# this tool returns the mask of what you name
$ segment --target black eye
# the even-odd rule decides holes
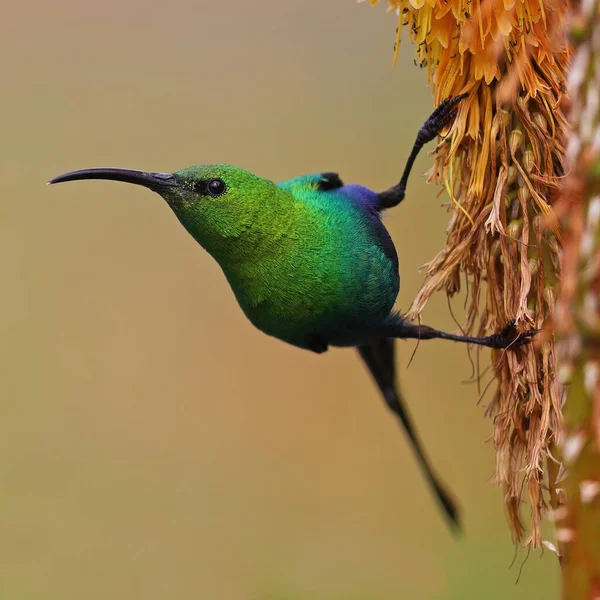
[[[213,179],[208,182],[206,187],[208,194],[214,197],[217,197],[225,193],[226,189],[226,184],[222,179]]]

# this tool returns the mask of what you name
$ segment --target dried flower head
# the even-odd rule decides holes
[[[466,330],[479,333],[499,329],[512,317],[522,324],[542,328],[553,315],[560,258],[560,234],[552,205],[563,174],[563,158],[567,127],[562,100],[566,92],[565,75],[570,55],[564,25],[567,0],[388,0],[388,5],[398,16],[396,55],[404,27],[416,47],[416,62],[426,70],[438,103],[446,97],[467,93],[446,141],[439,145],[430,178],[446,187],[453,210],[448,229],[446,246],[427,266],[426,278],[408,314],[416,319],[435,290],[444,289],[450,297],[458,292],[463,280],[469,297]],[[487,411],[493,416],[497,482],[503,487],[510,525],[515,539],[535,548],[541,544],[540,521],[549,500],[553,500],[556,465],[551,454],[561,423],[560,393],[556,380],[553,335],[541,335],[541,344],[513,352],[493,352],[493,365],[499,385]],[[531,510],[529,533],[525,538],[519,507],[527,496]],[[549,480],[543,476],[547,470],[553,474]]]

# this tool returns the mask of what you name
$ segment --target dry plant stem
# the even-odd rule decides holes
[[[397,45],[405,28],[416,47],[417,64],[426,69],[438,104],[446,97],[468,92],[446,141],[439,144],[430,179],[444,184],[450,198],[452,211],[445,248],[427,265],[426,278],[408,313],[418,319],[432,293],[443,288],[450,297],[466,285],[469,300],[466,330],[480,334],[498,329],[513,317],[523,326],[541,327],[553,317],[560,260],[558,221],[552,208],[564,172],[563,159],[567,128],[562,101],[566,91],[565,75],[570,57],[565,25],[567,0],[387,0],[398,16]],[[493,440],[496,451],[496,482],[503,487],[508,518],[513,537],[531,548],[541,545],[540,522],[549,503],[557,499],[553,479],[547,480],[547,467],[561,424],[561,405],[556,376],[553,335],[540,336],[540,344],[509,352],[494,351],[492,357],[498,387],[488,409],[494,424]],[[527,525],[523,524],[521,504],[528,500],[530,514]]]
[[[600,298],[600,4],[600,0],[573,0],[570,19],[574,56],[568,84],[572,104],[570,114],[573,130],[567,149],[567,175],[559,206],[565,234],[563,268],[556,318],[561,376],[568,385],[564,411],[564,432],[561,437],[564,468],[564,505],[556,514],[557,537],[563,554],[564,580],[563,598],[571,600],[600,598]]]

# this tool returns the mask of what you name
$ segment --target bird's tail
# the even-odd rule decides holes
[[[454,530],[460,532],[461,526],[458,508],[450,493],[431,467],[407,410],[406,405],[397,387],[395,376],[395,339],[383,338],[358,347],[359,352],[381,391],[388,406],[399,419],[407,434],[425,476],[431,486]]]

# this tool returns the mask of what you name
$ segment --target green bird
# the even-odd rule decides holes
[[[329,346],[356,347],[378,386],[387,404],[404,426],[424,472],[451,523],[459,528],[459,517],[456,505],[430,465],[409,416],[395,380],[394,338],[426,340],[440,338],[498,348],[520,345],[529,341],[536,330],[518,333],[513,320],[498,333],[485,337],[456,335],[409,322],[393,309],[400,285],[398,258],[393,242],[381,219],[381,212],[398,204],[403,200],[409,175],[415,159],[424,144],[434,139],[455,117],[457,105],[466,95],[443,101],[420,129],[400,182],[384,192],[378,193],[359,185],[345,185],[336,173],[327,172],[301,176],[278,184],[231,165],[200,165],[169,173],[110,168],[85,169],[64,174],[50,180],[50,184],[83,179],[107,179],[144,186],[162,196],[187,231],[219,263],[246,317],[261,331],[295,346],[318,353],[325,352]]]

